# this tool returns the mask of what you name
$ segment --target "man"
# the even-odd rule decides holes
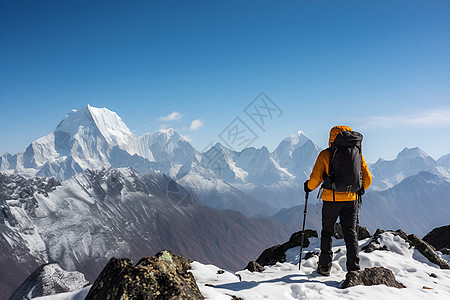
[[[359,248],[356,229],[359,206],[359,198],[361,193],[353,191],[348,191],[340,192],[324,187],[321,197],[323,201],[322,216],[321,247],[317,271],[320,275],[329,276],[331,270],[333,253],[332,252],[332,236],[334,232],[334,226],[339,216],[343,230],[347,253],[347,271],[359,270]],[[309,192],[317,188],[328,175],[330,175],[331,147],[322,151],[319,155],[314,166],[309,180],[304,183],[305,192]],[[369,169],[364,158],[361,153],[362,188],[365,190],[370,186],[372,179]],[[330,147],[339,133],[346,131],[351,132],[351,128],[347,126],[335,126],[330,130],[329,145]]]

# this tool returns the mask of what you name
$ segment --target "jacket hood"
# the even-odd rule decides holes
[[[343,131],[352,131],[352,128],[348,126],[338,125],[339,126],[334,126],[330,131],[329,142],[329,146],[331,146],[331,144],[335,139],[338,134]]]

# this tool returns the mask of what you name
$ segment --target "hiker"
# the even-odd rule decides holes
[[[323,182],[322,186],[323,190],[321,196],[323,203],[322,211],[321,250],[317,270],[319,274],[326,276],[330,275],[333,254],[332,249],[332,236],[334,232],[334,226],[339,216],[342,227],[347,251],[347,259],[346,264],[348,272],[360,269],[359,262],[359,248],[356,228],[361,196],[364,192],[370,186],[372,179],[369,169],[364,158],[361,153],[361,147],[362,135],[353,131],[349,126],[335,126],[330,130],[329,144],[330,148],[323,150],[318,156],[309,179],[304,184],[304,190],[308,193],[317,188]],[[359,141],[359,146],[348,148],[341,152],[337,145],[333,145],[338,134],[340,140],[336,140],[336,144],[342,146],[342,140],[349,137]],[[355,184],[348,184],[342,189],[342,177],[353,177],[347,173],[358,173],[353,175]],[[333,170],[333,168],[338,168],[342,169],[344,164],[354,166],[351,171]],[[344,152],[353,153],[353,156],[344,156]],[[330,165],[332,170],[333,175],[330,177]],[[347,161],[339,164],[340,161]]]

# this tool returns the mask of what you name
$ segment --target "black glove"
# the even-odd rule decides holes
[[[313,190],[309,189],[308,185],[308,181],[309,180],[305,181],[304,186],[304,191],[307,193],[309,193]]]

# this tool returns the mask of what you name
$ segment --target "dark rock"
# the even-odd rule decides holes
[[[146,257],[142,259],[133,267],[132,261],[128,259],[120,259],[112,258],[103,270],[91,288],[85,300],[104,299],[140,299],[144,300],[149,299],[163,300],[176,299],[204,299],[199,290],[192,273],[188,272],[190,268],[190,260],[165,250],[152,257]]]
[[[34,271],[12,295],[9,299],[14,300],[30,299],[32,298],[79,290],[90,284],[85,278],[82,273],[75,271],[69,272],[64,270],[56,263],[50,263],[41,266]]]
[[[438,250],[450,248],[450,225],[445,226],[439,227],[434,229],[426,235],[424,236],[422,240],[428,243]]]
[[[376,250],[389,250],[389,249],[381,245],[379,241],[380,235],[386,232],[396,235],[400,237],[406,241],[410,246],[415,248],[431,262],[437,265],[442,269],[450,269],[450,264],[437,255],[434,248],[431,245],[417,237],[416,235],[412,234],[408,235],[401,230],[393,231],[385,231],[377,229],[371,241],[365,246],[361,249],[365,252],[368,253],[372,252]]]
[[[369,231],[366,227],[358,226],[358,240],[362,240],[370,237],[371,235]],[[343,239],[344,237],[344,236],[341,223],[336,223],[334,227],[334,231],[333,236],[334,237],[338,239]]]
[[[312,251],[307,253],[306,253],[304,257],[304,260],[309,260],[307,259],[311,258],[315,256],[317,256],[321,253],[320,252]]]
[[[302,231],[298,231],[300,232],[295,232],[290,238],[288,242],[282,245],[287,245],[288,249],[300,246],[301,242],[301,239]],[[318,238],[318,232],[314,230],[306,229],[305,232],[303,244],[303,247],[307,247],[310,245],[309,238],[314,237]]]
[[[286,262],[286,257],[285,253],[288,249],[300,246],[301,242],[302,231],[293,233],[289,241],[281,245],[277,245],[270,248],[264,250],[262,254],[260,255],[256,261],[260,266],[273,265],[279,262]],[[309,240],[310,237],[318,237],[317,231],[311,230],[305,230],[304,238],[303,243],[303,247],[308,247],[310,243]]]
[[[282,245],[277,245],[264,250],[261,254],[257,259],[256,261],[260,266],[272,265],[276,264],[278,262],[284,262],[286,261],[286,257],[285,253],[289,248],[284,244]]]
[[[383,267],[375,267],[373,268],[369,268],[362,270],[355,271],[351,271],[347,273],[346,278],[343,284],[342,283],[342,288],[346,288],[358,285],[372,286],[373,285],[380,285],[382,284],[391,287],[402,288],[406,288],[403,284],[397,281],[392,271]]]
[[[359,227],[358,234],[358,240],[361,240],[371,237],[370,231],[365,227],[359,226],[358,229]]]
[[[433,278],[437,278],[437,275],[435,273],[432,273],[428,275]]]
[[[435,250],[431,245],[417,237],[416,235],[412,234],[408,236],[409,240],[412,245],[423,255],[431,262],[436,264],[437,265],[442,269],[450,269],[450,265],[447,261],[443,260],[440,256],[436,254]]]
[[[223,274],[226,272],[223,270],[218,270],[217,273],[219,275]]]
[[[387,247],[385,246],[381,246],[380,242],[379,241],[380,235],[386,231],[379,229],[377,229],[372,238],[367,245],[363,246],[361,250],[367,253],[370,253],[376,250],[384,250],[388,251]]]
[[[264,266],[263,268],[260,264],[255,261],[250,261],[252,262],[249,262],[245,269],[249,270],[251,272],[263,272],[264,270]]]

